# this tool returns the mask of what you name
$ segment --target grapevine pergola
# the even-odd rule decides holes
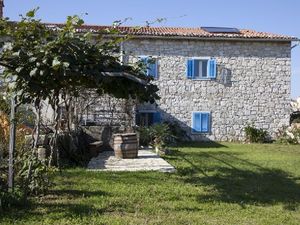
[[[14,93],[17,104],[32,104],[36,109],[37,114],[35,130],[35,136],[32,148],[36,149],[39,134],[41,101],[47,100],[54,110],[59,110],[59,102],[61,98],[72,97],[79,97],[82,89],[90,89],[95,91],[100,96],[104,94],[108,94],[117,98],[132,99],[142,102],[148,101],[152,102],[160,97],[156,94],[158,90],[157,86],[151,83],[151,78],[145,76],[143,68],[139,64],[135,65],[124,65],[120,62],[118,57],[119,49],[119,43],[125,40],[126,37],[118,37],[115,29],[105,31],[107,35],[113,33],[116,37],[109,40],[104,40],[102,34],[96,37],[90,33],[80,34],[76,32],[76,29],[83,24],[83,20],[76,16],[70,16],[64,25],[59,27],[50,28],[35,18],[36,9],[27,13],[25,17],[22,17],[20,22],[11,22],[5,19],[0,20],[0,27],[1,43],[2,50],[0,54],[0,65],[4,67],[3,77],[13,82],[10,91]],[[56,144],[56,132],[51,141],[54,152]],[[11,166],[13,166],[13,150],[14,146],[11,142]],[[15,127],[11,127],[11,138],[14,138],[13,131]],[[58,117],[56,121],[55,129],[58,130]]]

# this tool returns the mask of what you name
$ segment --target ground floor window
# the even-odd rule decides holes
[[[141,111],[136,113],[136,125],[141,126],[145,126],[147,127],[157,123],[160,123],[161,121],[161,117],[160,112],[152,111]]]
[[[210,112],[193,112],[192,115],[192,132],[195,133],[206,133],[210,132],[211,128],[211,116]]]

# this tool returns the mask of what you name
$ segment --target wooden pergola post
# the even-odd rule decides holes
[[[15,121],[16,103],[16,97],[14,96],[12,96],[11,101],[11,107],[10,122],[10,126],[9,145],[9,163],[8,168],[8,188],[11,190],[15,189],[14,188],[14,162],[16,135],[16,125]]]

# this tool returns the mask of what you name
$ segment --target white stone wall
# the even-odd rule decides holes
[[[266,129],[273,138],[278,128],[289,124],[290,104],[290,86],[291,66],[290,43],[286,42],[212,41],[153,39],[134,39],[124,43],[125,61],[134,61],[136,56],[143,55],[150,55],[159,58],[159,78],[155,83],[159,86],[161,99],[158,103],[158,107],[161,111],[163,120],[174,120],[178,122],[191,134],[192,111],[211,111],[211,130],[209,134],[201,135],[189,134],[195,140],[208,138],[212,140],[244,140],[244,128],[247,123],[254,123],[256,127]],[[216,80],[190,80],[186,78],[186,60],[190,57],[214,57],[217,61],[218,76]],[[226,70],[229,75],[229,81],[225,83],[221,73]]]

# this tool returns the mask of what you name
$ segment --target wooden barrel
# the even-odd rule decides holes
[[[114,137],[114,148],[115,156],[118,158],[122,158],[126,159],[133,158],[137,158],[138,154],[138,144],[137,137],[136,133],[129,133],[125,134],[115,134]]]

